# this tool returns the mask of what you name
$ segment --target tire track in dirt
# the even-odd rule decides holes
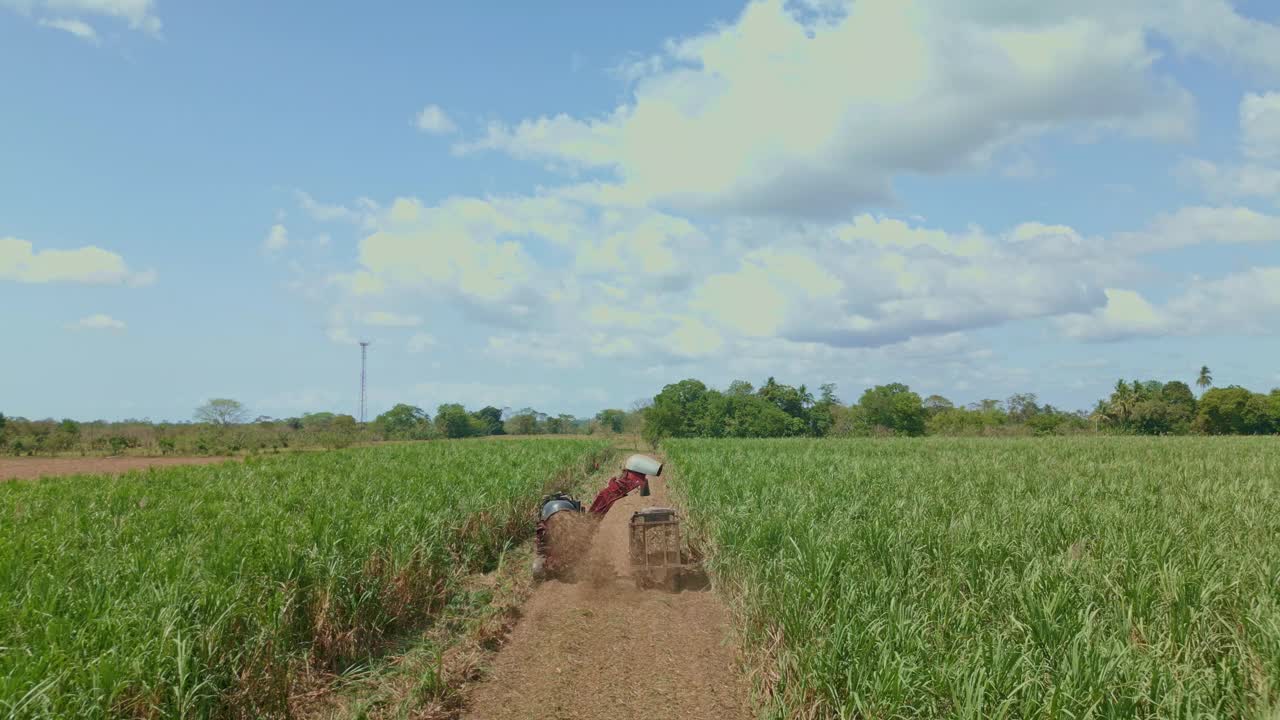
[[[637,591],[629,571],[628,524],[632,513],[644,507],[668,504],[664,480],[651,479],[652,496],[642,497],[637,492],[617,502],[600,524],[577,582],[546,581],[523,606],[523,617],[496,658],[487,680],[471,689],[465,718],[476,720],[581,720],[604,718],[615,720],[747,720],[751,718],[749,685],[736,664],[737,656],[731,641],[728,611],[711,591],[688,591],[676,594],[655,590]]]

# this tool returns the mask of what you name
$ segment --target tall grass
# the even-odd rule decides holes
[[[773,717],[864,718],[1232,718],[1275,717],[1280,702],[1280,444],[1274,439],[1075,438],[1053,440],[673,441],[666,444],[676,490],[684,496],[693,524],[712,545],[714,569],[734,600],[749,644],[756,650]]]
[[[492,443],[450,442],[297,455],[209,467],[187,467],[137,473],[116,480],[84,477],[0,485],[0,717],[258,717],[286,714],[299,677],[313,670],[337,671],[379,650],[396,631],[426,623],[448,600],[456,578],[492,565],[509,542],[532,533],[529,521],[543,486],[604,454],[604,444],[585,441]]]

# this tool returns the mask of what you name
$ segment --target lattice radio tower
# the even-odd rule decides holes
[[[370,344],[370,341],[360,341],[361,353],[360,395],[359,414],[359,419],[362,424],[366,422],[367,397],[366,380],[366,368],[367,348]]]

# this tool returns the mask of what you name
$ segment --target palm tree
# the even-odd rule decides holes
[[[1202,366],[1199,372],[1199,375],[1196,381],[1196,385],[1203,390],[1213,385],[1213,380],[1210,369],[1206,366]]]
[[[1118,420],[1121,425],[1127,425],[1136,396],[1132,387],[1122,380],[1118,380],[1111,398],[1109,405],[1112,415]]]
[[[1093,421],[1095,426],[1095,432],[1099,432],[1101,423],[1106,422],[1110,420],[1107,403],[1105,400],[1098,400],[1092,412],[1087,418]]]

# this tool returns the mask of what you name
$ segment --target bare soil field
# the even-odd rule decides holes
[[[103,474],[118,475],[129,471],[155,467],[197,464],[214,464],[234,459],[225,457],[104,457],[58,458],[21,457],[17,458],[0,458],[0,481],[18,479],[32,479],[79,474]]]
[[[728,624],[728,611],[711,591],[687,591],[675,594],[657,590],[636,590],[629,568],[627,527],[634,510],[668,503],[663,480],[654,478],[650,498],[635,493],[616,503],[601,523],[575,582],[552,580],[542,583],[523,607],[521,619],[497,657],[486,680],[469,689],[465,717],[480,720],[573,720],[594,718],[662,720],[744,720],[751,718],[749,686],[739,667]]]

